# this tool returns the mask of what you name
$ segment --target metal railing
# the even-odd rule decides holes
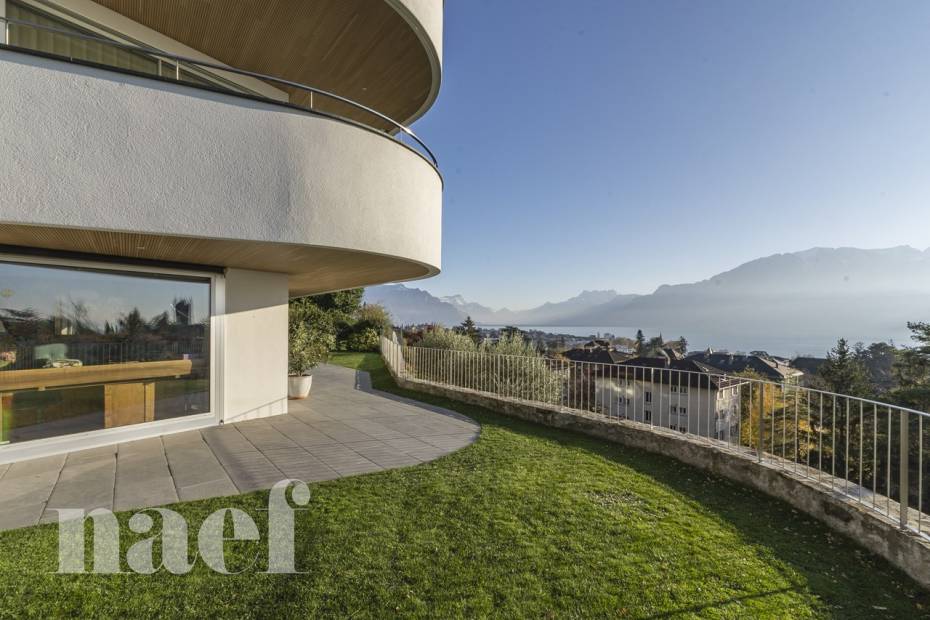
[[[156,77],[166,78],[196,87],[203,85],[203,80],[186,79],[184,68],[190,67],[247,77],[282,86],[293,88],[309,94],[309,106],[296,106],[308,111],[346,120],[350,120],[314,107],[314,98],[318,97],[345,105],[371,116],[392,128],[386,131],[374,125],[351,120],[367,128],[385,135],[420,154],[438,170],[438,160],[429,148],[412,130],[382,113],[350,99],[319,88],[269,75],[165,52],[153,48],[124,43],[103,37],[1,16],[0,21],[3,25],[3,45],[8,48],[28,52],[42,51],[24,47],[11,45],[11,36],[13,28],[26,28],[84,41],[89,41],[147,56],[157,62],[158,70]],[[83,61],[72,53],[64,54],[43,51],[40,53],[73,61]],[[398,136],[407,136],[416,144],[415,148],[401,140]],[[251,93],[272,103],[283,103],[279,100]],[[163,71],[163,63],[170,63],[173,70]],[[224,89],[233,94],[242,93],[234,89]],[[121,68],[112,66],[116,71]]]
[[[403,345],[382,337],[382,355],[394,374],[402,379],[475,392],[495,398],[618,420],[629,420],[663,432],[682,433],[725,450],[737,452],[819,484],[827,492],[840,494],[923,536],[930,536],[930,516],[924,512],[924,497],[930,482],[923,446],[928,442],[927,413],[882,402],[758,378],[662,367],[572,361],[560,358],[510,356],[485,352],[455,351]]]

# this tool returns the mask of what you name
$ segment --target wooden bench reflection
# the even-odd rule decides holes
[[[149,362],[133,362],[104,365],[33,369],[0,372],[0,421],[3,411],[12,405],[12,392],[22,390],[85,386],[101,384],[104,388],[105,429],[115,427],[153,421],[155,413],[155,379],[174,378],[190,375],[195,367],[191,359]]]

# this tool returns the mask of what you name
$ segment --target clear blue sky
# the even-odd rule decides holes
[[[821,246],[886,247],[896,245],[930,246],[930,1],[796,1],[448,0],[445,5],[444,83],[437,105],[414,127],[438,153],[444,174],[443,275],[411,284],[441,295],[457,293],[489,305],[520,308],[569,297],[584,289],[614,288],[622,292],[649,292],[659,284],[696,281],[760,256]]]

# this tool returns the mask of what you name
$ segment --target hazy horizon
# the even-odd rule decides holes
[[[438,105],[413,128],[437,151],[444,176],[443,274],[410,284],[440,296],[458,294],[494,307],[530,308],[547,301],[568,299],[582,290],[613,288],[621,292],[650,292],[662,283],[695,282],[755,258],[818,246],[875,248],[908,245],[920,249],[930,247],[930,180],[923,169],[930,153],[930,84],[924,62],[930,55],[930,4],[918,2],[868,3],[786,1],[778,4],[725,1],[714,4],[541,0],[526,12],[524,3],[477,0],[446,4],[445,73]],[[521,23],[521,37],[513,36],[514,23]]]
[[[477,303],[488,307],[495,311],[508,310],[518,312],[534,309],[546,303],[556,303],[566,301],[587,292],[614,291],[621,295],[650,295],[663,286],[672,286],[706,281],[714,276],[730,271],[746,263],[761,259],[788,254],[793,254],[822,249],[832,250],[843,249],[869,250],[873,251],[890,250],[897,248],[908,248],[921,252],[930,252],[930,248],[921,248],[906,244],[894,246],[869,248],[848,246],[835,247],[817,246],[791,252],[780,252],[766,256],[759,256],[739,264],[735,264],[717,273],[712,273],[698,279],[690,281],[662,282],[657,284],[648,290],[633,291],[614,285],[606,285],[602,287],[579,289],[566,297],[546,299],[531,306],[512,307],[506,306],[494,306],[481,297],[470,297],[460,292],[438,292],[432,285],[439,278],[431,278],[396,283],[410,288],[423,290],[438,298],[444,298],[460,296],[468,303]]]

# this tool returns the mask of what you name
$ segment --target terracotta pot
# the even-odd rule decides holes
[[[288,395],[289,399],[303,399],[307,398],[310,392],[312,383],[312,375],[303,375],[301,376],[288,376]]]

